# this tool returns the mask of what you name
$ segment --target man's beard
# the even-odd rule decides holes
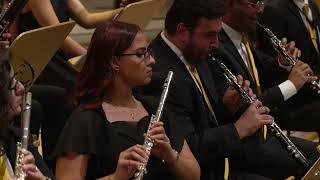
[[[190,64],[195,65],[200,62],[206,59],[207,55],[201,55],[200,53],[196,53],[195,50],[194,46],[191,44],[189,44],[183,51],[184,57],[186,61]]]
[[[251,43],[255,43],[257,40],[257,25],[255,24],[250,23],[247,27],[245,34],[247,35],[247,37]]]

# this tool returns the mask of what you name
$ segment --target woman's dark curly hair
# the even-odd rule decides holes
[[[10,121],[8,115],[8,107],[10,95],[10,87],[11,81],[10,74],[11,68],[10,61],[11,57],[10,52],[9,50],[2,50],[4,51],[0,51],[0,144],[1,146],[7,134],[7,130]]]

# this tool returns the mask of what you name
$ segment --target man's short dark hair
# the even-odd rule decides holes
[[[165,21],[165,30],[171,35],[175,35],[177,26],[179,23],[183,23],[191,30],[192,30],[198,25],[200,18],[204,18],[211,19],[220,17],[224,15],[225,13],[225,9],[224,0],[174,0],[174,2],[172,6],[169,10],[166,16]]]

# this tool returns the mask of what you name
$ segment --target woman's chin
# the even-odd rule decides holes
[[[150,83],[151,81],[151,77],[148,77],[143,80],[137,81],[136,82],[132,84],[132,87],[141,87],[146,85]]]
[[[144,85],[146,85],[150,83],[151,81],[151,77],[150,77],[146,78],[146,79],[144,83]]]

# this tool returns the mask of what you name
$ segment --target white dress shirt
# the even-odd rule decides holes
[[[248,55],[245,45],[242,42],[242,35],[226,24],[224,23],[223,22],[222,26],[225,31],[230,38],[232,42],[238,51],[238,52],[242,58],[242,59],[244,63],[247,67],[252,77],[253,77],[253,72],[252,74],[251,66],[248,62],[250,61]]]
[[[242,35],[231,27],[224,23],[223,24],[223,28],[227,34],[238,51],[244,62],[248,68],[250,73],[250,70],[251,72],[247,59],[245,58],[248,58],[247,52],[242,42],[241,41]],[[297,93],[297,90],[295,86],[292,82],[291,80],[287,80],[282,83],[278,85],[282,94],[284,98],[285,101]]]

